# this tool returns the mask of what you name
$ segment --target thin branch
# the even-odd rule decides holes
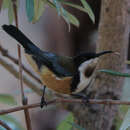
[[[7,58],[15,64],[18,65],[18,59],[15,58],[9,54],[7,49],[3,48],[2,44],[1,46],[0,44],[0,50],[1,54]],[[23,64],[22,66],[23,70],[31,77],[39,83],[41,84],[41,83],[40,79],[36,77],[32,72],[31,74],[31,70],[30,72]]]
[[[31,121],[30,114],[29,113],[29,109],[27,108],[24,109],[25,118],[26,122],[27,130],[32,130]],[[23,106],[26,105],[28,105],[28,99],[27,98],[23,100]],[[25,97],[24,96],[24,98],[25,98]]]
[[[22,64],[22,60],[21,49],[20,45],[17,45],[18,55],[19,70],[19,74],[20,84],[21,91],[22,103],[23,105],[27,105],[28,104],[28,100],[24,92],[23,81],[23,77],[22,73],[23,71]],[[26,107],[26,109],[24,109],[24,113],[26,121],[27,130],[32,130],[31,121],[29,111]],[[17,29],[18,27],[18,13],[17,15],[18,12],[16,2],[16,0],[12,0],[13,8],[13,10],[15,18],[15,22]]]
[[[8,109],[2,110],[0,110],[0,115],[2,115],[14,112],[20,111],[25,109],[28,108],[28,109],[33,108],[40,107],[40,103],[36,103],[34,104],[33,104],[21,106],[16,107]],[[49,105],[50,102],[46,103]],[[55,103],[55,100],[54,101]]]
[[[21,92],[22,100],[26,99],[25,98],[24,92],[23,83],[22,70],[22,61],[21,50],[21,46],[19,45],[17,45],[18,57],[19,71],[19,76],[20,84]],[[14,15],[16,27],[18,28],[18,20],[17,9],[16,0],[12,0],[13,8]]]
[[[0,63],[7,71],[8,69],[8,73],[9,71],[14,77],[18,79],[19,77],[18,71],[14,68],[14,66],[8,63],[7,62],[7,61],[0,57]],[[36,93],[41,96],[42,94],[42,89],[41,89],[32,82],[30,81],[31,80],[26,77],[28,76],[23,76],[23,81],[27,86],[28,87]]]
[[[109,99],[102,99],[104,100],[96,99],[89,99],[89,104],[97,104],[112,105],[130,105],[130,101],[113,100]],[[34,104],[33,104],[21,106],[16,107],[8,109],[2,110],[0,110],[0,115],[2,115],[14,112],[23,110],[27,108],[30,109],[40,107],[40,103],[36,103]],[[50,105],[58,103],[82,103],[83,105],[83,100],[81,99],[70,99],[56,98],[58,99],[54,99],[52,100],[47,102],[47,105]]]
[[[0,120],[0,126],[1,126],[7,130],[12,130],[5,122]]]

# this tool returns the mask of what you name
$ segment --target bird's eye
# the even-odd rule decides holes
[[[93,75],[94,69],[93,67],[87,67],[87,69],[85,71],[85,77],[87,78],[91,77],[92,73]]]

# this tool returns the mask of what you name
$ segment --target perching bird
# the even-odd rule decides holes
[[[97,62],[99,58],[98,57],[103,55],[105,54],[112,53],[112,51],[105,51],[98,53],[83,53],[79,55],[72,58],[72,57],[63,56],[59,56],[53,53],[49,52],[43,51],[35,45],[34,45],[32,41],[27,38],[18,28],[12,25],[3,25],[2,27],[5,32],[7,33],[16,40],[23,46],[25,53],[25,55],[28,61],[31,65],[33,69],[37,72],[40,77],[43,84],[44,85],[54,91],[61,94],[66,94],[70,95],[72,94],[76,94],[80,92],[85,88],[88,87],[89,83],[91,82],[92,76],[93,73],[96,66]]]

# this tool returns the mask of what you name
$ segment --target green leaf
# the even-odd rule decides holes
[[[44,10],[45,10],[46,0],[42,1],[44,0],[34,0],[34,16],[32,22],[34,23],[39,20],[42,15]]]
[[[69,26],[70,28],[70,23],[76,26],[77,27],[79,27],[79,22],[77,18],[73,15],[64,9],[61,5],[61,4],[59,4],[59,2],[60,1],[56,2],[58,1],[55,0],[56,3],[54,3],[52,3],[52,2],[48,0],[46,1],[49,6],[53,8],[54,8],[58,9],[56,10],[60,12],[58,13],[62,16]],[[57,2],[59,5],[57,5],[57,6],[56,8],[56,4]]]
[[[52,8],[56,8],[56,7],[50,0],[46,0],[47,4]],[[41,0],[43,1],[45,0]]]
[[[71,130],[72,129],[72,125],[71,125],[67,122],[73,123],[74,121],[74,117],[72,113],[71,113],[66,117],[67,118],[62,121],[60,121],[62,122],[58,125],[57,130]]]
[[[82,5],[83,5],[87,12],[90,18],[93,22],[94,24],[95,22],[95,16],[91,8],[87,2],[85,1],[87,0],[81,0]]]
[[[73,15],[64,9],[61,5],[60,1],[56,0],[52,0],[54,1],[54,5],[56,8],[59,16],[60,14],[68,24],[69,26],[70,27],[69,23],[70,25],[70,23],[76,26],[77,27],[79,27],[79,22],[77,18]]]
[[[69,29],[68,29],[70,32],[70,20],[68,18],[66,10],[63,8],[61,10],[61,15],[67,24]]]
[[[61,16],[61,9],[62,7],[59,1],[57,0],[53,0],[53,2],[55,6],[59,16],[60,14]]]
[[[12,23],[14,19],[14,14],[12,2],[10,0],[8,10],[8,14],[9,24],[13,24]]]
[[[9,5],[10,0],[3,0],[3,1],[2,9],[6,9],[10,6]]]
[[[10,5],[11,2],[12,4],[12,0],[3,0],[2,9],[8,9]],[[17,0],[16,0],[17,8],[18,6],[19,1]]]
[[[126,60],[126,64],[130,64],[130,63],[129,59],[127,62]]]
[[[84,8],[81,6],[68,2],[63,1],[62,3],[69,6],[77,9],[86,13],[88,13],[85,8]]]
[[[117,72],[112,70],[104,69],[100,70],[97,71],[102,72],[115,76],[126,77],[130,77],[130,74],[126,73]]]
[[[64,10],[66,14],[66,16],[62,16],[64,15],[61,16],[67,21],[70,21],[68,22],[76,26],[77,27],[79,27],[80,24],[78,20],[75,16],[68,12],[69,11]]]
[[[4,0],[0,0],[0,12],[2,7],[3,1]]]
[[[79,10],[86,13],[89,14],[88,10],[86,8],[83,8],[83,7],[69,2],[65,2],[63,1],[62,3],[71,7],[78,9]],[[92,21],[95,22],[95,18],[93,18],[94,17],[95,17],[94,14],[92,15]],[[93,12],[92,13],[93,13]]]
[[[8,16],[9,24],[13,24],[12,23],[14,19],[14,13],[12,0],[3,0],[2,10],[3,9],[8,9]],[[18,2],[20,1],[16,0],[17,8],[18,6]]]
[[[12,130],[25,130],[17,120],[13,117],[9,115],[0,115],[0,120],[4,121]],[[2,127],[0,127],[0,130],[6,130]]]
[[[130,109],[129,109],[125,116],[124,120],[120,128],[120,130],[127,130],[130,126]]]
[[[12,96],[8,94],[0,94],[0,102],[5,104],[12,105],[16,105],[17,104],[13,96]]]
[[[73,122],[72,124],[72,122],[68,122],[69,124],[73,126],[73,127],[78,129],[79,130],[85,130],[85,128],[83,128],[77,124]]]
[[[34,15],[34,0],[26,0],[26,13],[29,21],[30,23],[33,19]]]
[[[129,107],[128,105],[120,105],[119,108],[119,113],[115,118],[115,122],[116,130],[119,130],[121,126],[125,116],[128,111]]]

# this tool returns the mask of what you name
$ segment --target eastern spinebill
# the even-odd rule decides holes
[[[16,27],[12,25],[3,25],[2,27],[4,31],[16,40],[18,41],[18,43],[22,45],[24,49],[26,58],[32,67],[37,73],[40,77],[43,84],[43,85],[60,94],[64,94],[73,95],[78,93],[88,87],[92,79],[92,75],[94,71],[98,61],[99,57],[105,54],[111,53],[114,51],[104,51],[97,53],[93,52],[87,53],[78,54],[80,55],[73,57],[64,56],[60,56],[56,54],[50,52],[44,51],[39,48],[30,40]]]

